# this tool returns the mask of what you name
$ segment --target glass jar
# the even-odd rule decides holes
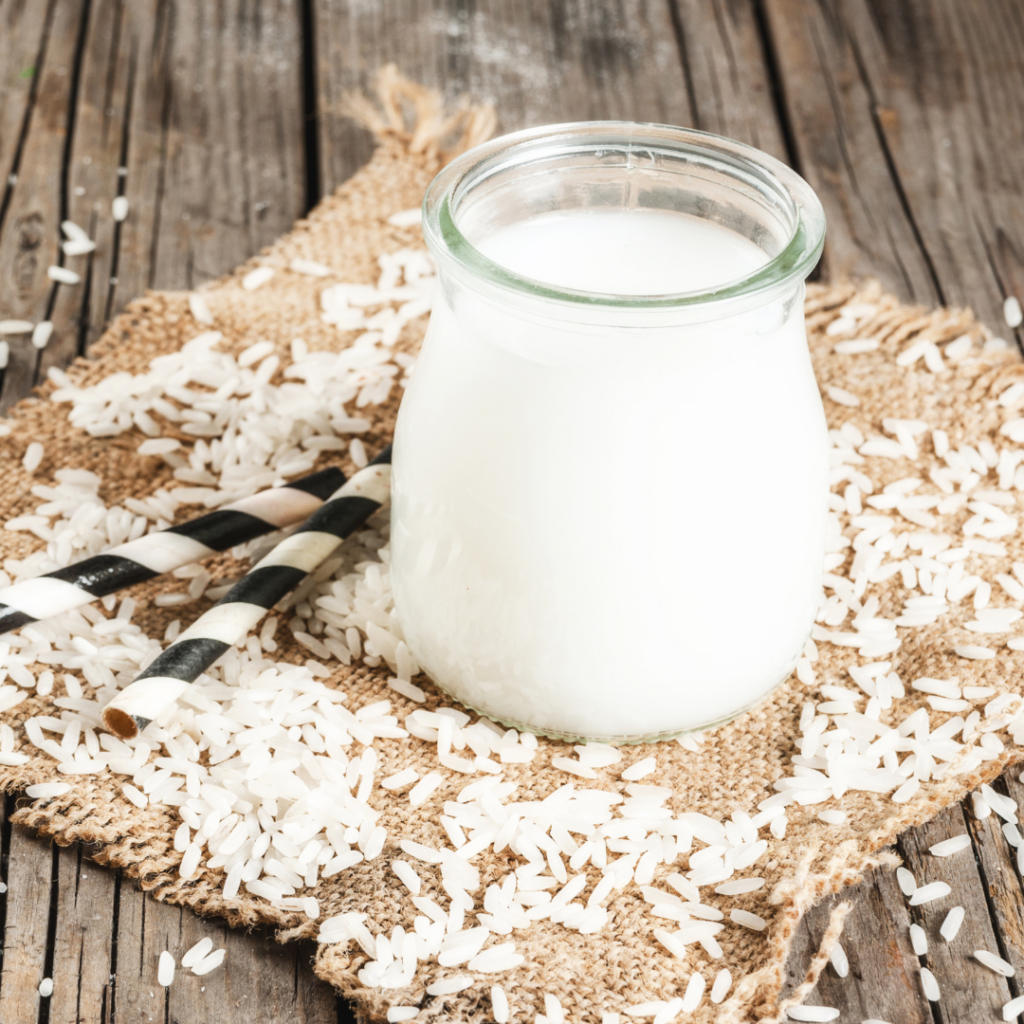
[[[396,609],[409,647],[426,674],[458,701],[504,724],[562,738],[619,741],[665,738],[723,722],[758,703],[791,673],[808,637],[819,601],[828,485],[827,430],[807,350],[803,310],[804,280],[820,256],[824,231],[822,208],[808,185],[788,167],[749,146],[701,132],[658,125],[594,122],[545,127],[499,138],[457,158],[436,177],[424,198],[424,235],[438,266],[438,292],[423,349],[397,419],[393,464],[392,573]],[[635,295],[567,286],[508,269],[480,251],[495,233],[552,213],[644,211],[700,218],[709,230],[727,229],[758,248],[759,266],[739,276],[726,262],[700,290]],[[606,268],[625,279],[639,252],[658,280],[662,259],[648,247],[630,247],[598,232],[593,246]]]

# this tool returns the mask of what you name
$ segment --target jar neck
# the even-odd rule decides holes
[[[726,339],[745,338],[754,343],[776,335],[782,329],[799,323],[800,348],[807,350],[803,324],[804,281],[799,281],[762,297],[760,303],[742,308],[735,303],[668,309],[622,309],[598,306],[572,307],[568,316],[564,305],[541,299],[524,299],[499,289],[489,289],[473,279],[457,278],[441,269],[430,329],[440,337],[455,329],[473,344],[493,345],[525,354],[529,352],[544,361],[565,356],[566,365],[582,366],[603,352],[614,358],[645,357],[665,347],[720,345]]]
[[[824,220],[820,204],[804,180],[773,158],[740,143],[688,129],[623,122],[589,122],[545,127],[502,137],[468,152],[444,169],[429,187],[424,203],[424,233],[442,274],[498,304],[514,307],[531,316],[594,323],[616,322],[636,326],[716,320],[790,296],[815,265],[823,245]],[[647,295],[620,295],[563,288],[516,273],[487,258],[477,246],[490,233],[546,213],[570,210],[639,210],[687,214],[711,221],[750,240],[764,252],[765,264],[743,277],[726,280],[709,290]]]

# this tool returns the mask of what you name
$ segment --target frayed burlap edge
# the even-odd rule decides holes
[[[346,92],[342,100],[342,111],[371,131],[378,140],[396,139],[410,155],[423,159],[432,167],[439,167],[461,153],[489,139],[494,133],[497,123],[496,111],[490,105],[473,103],[467,95],[455,102],[454,110],[447,110],[438,91],[411,82],[400,74],[393,63],[382,68],[378,76],[376,104],[361,93]]]
[[[804,999],[812,989],[840,932],[849,907],[839,904],[802,984],[780,1005],[785,965],[799,921],[818,900],[860,880],[866,870],[897,861],[884,847],[905,829],[922,823],[984,781],[995,779],[1017,755],[1009,753],[969,775],[930,786],[909,804],[896,806],[872,832],[837,844],[824,856],[825,832],[808,844],[789,872],[776,881],[769,899],[775,910],[762,963],[741,979],[714,1019],[721,1024],[744,1024],[752,1019],[774,1024],[785,1017],[785,1008]],[[111,802],[86,779],[74,779],[75,788],[69,796],[20,808],[13,820],[61,843],[86,842],[93,860],[123,870],[159,899],[189,907],[200,913],[225,917],[233,925],[274,924],[281,940],[311,937],[310,923],[245,894],[225,901],[215,877],[182,881],[175,872],[180,858],[169,841],[168,812],[152,808],[140,811],[123,800]],[[392,67],[381,75],[381,110],[359,97],[350,97],[348,108],[375,131],[381,144],[370,166],[323,203],[289,235],[260,255],[279,264],[302,251],[304,233],[338,213],[371,176],[383,177],[400,165],[416,166],[409,179],[421,189],[445,159],[489,135],[494,123],[494,112],[464,102],[453,116],[446,115],[438,95],[405,82]],[[968,332],[981,339],[986,333],[968,310],[928,310],[900,305],[874,283],[808,287],[806,308],[812,341],[843,303],[869,301],[879,304],[879,313],[861,330],[892,345],[923,338],[941,342]],[[169,346],[180,340],[184,295],[155,292],[129,306],[90,353],[90,360],[77,360],[69,376],[84,384],[128,363],[145,364],[149,354],[135,352],[130,344],[138,320],[167,324]],[[337,947],[320,947],[316,972],[357,1001],[374,1019],[382,1019],[390,1002],[360,986],[355,976],[362,961]],[[979,397],[993,393],[1023,370],[1013,353],[993,353],[970,379],[971,393]],[[425,1018],[474,1021],[486,1020],[486,1007],[468,992],[423,1012]],[[23,441],[41,428],[47,386],[41,397],[22,402],[11,415],[14,441]],[[19,769],[2,769],[0,788],[16,792],[31,783],[59,777],[36,762]],[[209,289],[237,289],[241,275],[255,265],[253,260]],[[74,454],[75,432],[62,423],[50,428]],[[395,409],[390,409],[369,436],[376,443],[385,437]],[[4,538],[6,554],[25,551],[21,538]],[[413,108],[411,125],[404,116],[405,106]],[[357,669],[350,682],[367,673]]]

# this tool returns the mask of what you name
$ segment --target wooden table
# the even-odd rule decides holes
[[[0,382],[0,407],[22,398],[50,366],[61,365],[97,338],[112,315],[147,288],[187,288],[218,276],[267,244],[368,159],[372,140],[340,112],[343,90],[364,88],[385,61],[454,98],[465,90],[496,103],[503,129],[574,119],[627,118],[694,126],[750,142],[793,164],[819,192],[829,219],[824,275],[875,275],[902,297],[925,303],[970,304],[998,333],[1004,294],[1024,294],[1024,9],[1016,0],[186,0],[0,0],[0,319],[54,320],[56,337],[41,355],[19,338]],[[3,926],[0,1019],[5,1024],[247,1021],[251,1024],[351,1020],[350,1011],[310,972],[311,947],[281,947],[144,898],[134,885],[86,860],[87,850],[55,848],[7,825],[3,829],[0,871],[10,888],[0,907]],[[922,876],[936,876],[926,847],[968,827],[976,855],[943,862],[942,871],[957,883],[968,917],[956,956],[935,940],[927,961],[942,982],[943,1000],[934,1011],[922,998],[906,928],[912,919],[937,929],[938,912],[909,913],[891,871],[878,871],[851,892],[857,903],[843,938],[853,966],[845,982],[826,971],[816,1000],[843,1008],[843,1023],[874,1017],[900,1024],[976,1024],[1023,986],[965,962],[960,951],[985,946],[1024,968],[1024,894],[998,827],[955,806],[901,840],[897,849]],[[208,934],[229,947],[225,968],[209,976],[197,1002],[186,985],[156,986],[156,954]],[[100,245],[93,258],[63,261],[89,267],[82,287],[56,287],[45,274],[60,258],[58,224],[66,216],[87,228]],[[827,917],[820,907],[802,929],[790,972],[799,979]],[[108,204],[119,191],[130,197],[132,215],[115,227]],[[38,1010],[34,989],[42,966],[56,986]],[[1024,789],[1009,772],[1001,785],[1021,801]]]

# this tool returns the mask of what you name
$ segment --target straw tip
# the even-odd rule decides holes
[[[148,722],[144,720],[140,720],[118,708],[110,706],[103,710],[102,719],[105,726],[110,732],[122,739],[135,739]]]

